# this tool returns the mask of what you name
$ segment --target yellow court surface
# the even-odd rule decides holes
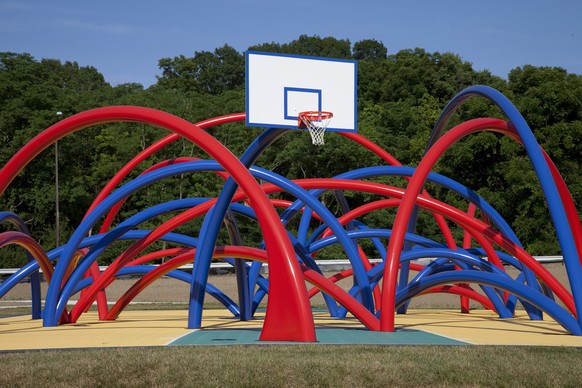
[[[211,333],[215,339],[222,333],[255,333],[255,339],[243,343],[261,344],[256,339],[263,323],[262,316],[252,321],[242,322],[234,318],[226,310],[205,310],[202,330],[187,329],[187,310],[170,310],[166,311],[125,311],[117,321],[98,321],[96,313],[87,313],[75,324],[44,328],[41,320],[31,320],[29,315],[0,319],[0,351],[16,350],[102,347],[147,346],[163,346],[173,344],[229,344],[223,339],[220,343],[179,341],[198,333]],[[411,310],[405,315],[396,315],[397,333],[381,333],[367,331],[355,318],[334,319],[323,313],[314,313],[319,343],[350,344],[358,343],[399,344],[449,344],[461,345],[470,344],[481,345],[582,346],[582,337],[571,336],[560,326],[548,317],[545,321],[530,321],[524,313],[513,319],[499,319],[492,312],[478,310],[465,315],[452,310]],[[394,335],[408,334],[396,341],[385,342],[381,341],[368,342],[359,340],[362,335]],[[424,335],[428,342],[413,340],[418,335]],[[320,338],[328,338],[332,332],[334,343]],[[430,342],[439,337],[444,341]]]

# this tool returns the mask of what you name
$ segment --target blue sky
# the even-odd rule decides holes
[[[573,73],[582,74],[582,0],[497,0],[479,1],[465,0],[417,1],[343,0],[306,1],[248,0],[165,1],[135,0],[66,1],[62,0],[0,0],[0,51],[27,52],[37,59],[50,58],[77,62],[83,66],[95,66],[112,85],[135,81],[147,87],[157,81],[159,59],[183,55],[190,57],[197,51],[210,51],[227,44],[242,52],[252,45],[269,42],[287,43],[303,35],[348,39],[353,43],[365,39],[375,39],[382,42],[391,54],[403,49],[421,47],[430,52],[453,52],[472,63],[476,71],[485,69],[505,78],[511,69],[528,64],[539,66],[560,66]]]

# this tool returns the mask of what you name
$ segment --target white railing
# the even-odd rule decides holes
[[[331,259],[329,260],[316,260],[316,262],[322,270],[337,270],[346,269],[350,267],[349,259],[339,259],[337,260]],[[533,256],[539,263],[554,263],[563,261],[563,256]],[[225,270],[233,267],[230,264],[222,262],[216,262],[211,264],[211,270]],[[0,275],[10,275],[19,270],[19,268],[0,268]],[[191,270],[193,266],[192,264],[187,264],[178,268],[180,269],[187,270]],[[425,265],[431,259],[424,259],[417,261]],[[381,261],[380,259],[372,259],[369,261],[373,263]],[[103,271],[107,269],[107,266],[99,266],[100,270]]]

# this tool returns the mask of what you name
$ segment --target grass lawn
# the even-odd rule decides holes
[[[31,386],[41,383],[47,386],[243,386],[253,387],[338,386],[342,387],[367,386],[513,386],[579,386],[582,379],[582,348],[566,348],[467,346],[393,346],[266,345],[262,346],[241,346],[125,348],[86,350],[37,351],[0,354],[0,386]]]

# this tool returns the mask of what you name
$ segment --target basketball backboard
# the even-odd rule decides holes
[[[357,132],[357,62],[351,60],[311,57],[282,54],[246,51],[246,125],[254,126],[298,129],[298,113],[306,111],[328,111],[334,114],[327,130]]]

